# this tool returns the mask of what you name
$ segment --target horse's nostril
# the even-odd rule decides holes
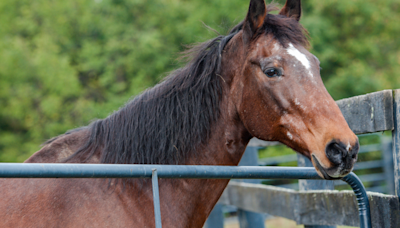
[[[333,144],[334,148],[333,153],[339,155],[343,157],[344,156],[346,155],[343,153],[343,149],[338,145],[340,144],[335,143]]]
[[[348,154],[346,149],[343,144],[342,146],[340,143],[332,142],[328,144],[326,148],[326,154],[328,158],[333,164],[337,165],[341,164],[343,160],[347,157]]]

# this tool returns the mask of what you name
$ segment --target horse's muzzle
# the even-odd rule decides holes
[[[359,145],[358,141],[353,145],[348,144],[347,146],[341,142],[331,141],[326,147],[325,153],[327,157],[331,164],[329,168],[321,164],[317,157],[314,155],[312,155],[312,159],[317,169],[323,177],[325,179],[339,179],[345,176],[353,170],[354,165],[357,160]]]

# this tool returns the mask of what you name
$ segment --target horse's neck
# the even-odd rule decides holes
[[[230,180],[190,180],[190,185],[180,184],[182,185],[177,187],[185,188],[185,192],[175,196],[174,202],[183,202],[179,205],[176,205],[177,210],[188,215],[184,218],[187,218],[186,224],[182,224],[182,227],[201,227],[205,221],[214,206],[217,202]],[[213,136],[207,146],[201,151],[203,154],[202,159],[197,160],[197,162],[191,162],[191,164],[212,165],[238,165],[239,162],[244,152],[250,136],[241,124],[221,121],[221,126],[215,129]],[[165,197],[174,197],[170,195]]]
[[[243,124],[240,119],[236,105],[238,100],[242,100],[237,91],[241,88],[234,88],[243,85],[234,81],[240,77],[234,77],[241,71],[240,67],[244,57],[244,53],[238,53],[243,52],[241,36],[239,35],[233,38],[231,42],[227,46],[223,54],[221,69],[226,69],[218,75],[223,78],[222,79],[223,94],[220,108],[221,112],[220,119],[213,126],[211,138],[202,152],[203,159],[192,162],[189,164],[212,165],[238,165],[246,146],[251,138],[252,137]]]
[[[161,179],[159,183],[163,223],[167,227],[201,227],[222,193],[228,183],[228,180],[200,180],[196,179],[178,180]],[[220,120],[214,124],[210,140],[198,151],[189,158],[187,164],[196,165],[237,165],[250,138],[250,136],[244,126],[234,115],[230,117],[230,113],[234,113],[232,104],[225,96],[220,105],[223,105]],[[85,130],[61,136],[52,142],[44,146],[41,150],[37,152],[25,162],[36,162],[40,163],[55,162],[61,162],[67,157],[73,154],[85,141],[89,133]],[[135,188],[130,191],[123,191],[120,196],[124,203],[128,205],[128,211],[137,211],[137,207],[144,207],[138,203],[138,197],[143,202],[152,201],[151,187],[150,185],[139,191]],[[99,156],[96,154],[90,162],[96,162]]]
[[[250,135],[241,123],[235,123],[235,121],[229,121],[224,118],[220,118],[225,120],[218,121],[218,125],[213,127],[212,135],[208,143],[199,151],[192,154],[197,154],[188,159],[188,164],[193,165],[238,165],[241,157],[251,136]]]
[[[225,72],[221,74],[224,79],[224,92],[223,99],[221,103],[221,116],[219,121],[213,125],[212,134],[208,143],[189,160],[188,164],[195,165],[229,165],[236,166],[239,162],[251,137],[252,137],[240,120],[233,99],[240,99],[235,97],[234,88],[231,88],[234,83],[228,80],[233,78],[233,72]],[[173,204],[173,208],[169,207],[168,211],[176,210],[176,212],[169,216],[173,217],[177,214],[182,214],[182,227],[201,227],[214,206],[218,200],[229,181],[227,180],[181,180],[181,182],[169,191],[165,191],[167,195],[163,195],[162,191],[159,193],[170,202],[178,202]],[[232,57],[226,66],[223,65],[223,69],[232,69],[234,72],[240,63],[231,61]],[[170,194],[178,188],[180,189],[179,194]],[[171,187],[170,184],[165,186],[160,186],[160,189]]]
[[[236,165],[238,164],[250,137],[243,125],[235,121],[235,117],[229,117],[229,111],[227,111],[230,105],[228,101],[221,103],[224,107],[220,120],[212,126],[212,135],[208,142],[202,146],[200,150],[190,154],[192,155],[187,160],[187,165]],[[33,154],[30,158],[24,161],[30,163],[54,163],[63,162],[77,151],[86,141],[89,136],[89,131],[85,129],[70,134],[62,135],[51,142],[44,145],[42,149]],[[101,155],[101,151],[97,151],[88,161],[85,156],[76,156],[69,162],[80,163],[98,163]]]

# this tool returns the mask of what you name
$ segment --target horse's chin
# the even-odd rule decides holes
[[[332,169],[327,169],[322,166],[319,161],[315,155],[311,155],[311,160],[319,176],[324,179],[329,180],[335,180],[343,178],[345,176],[351,172],[351,170],[349,171],[338,170],[339,168],[340,167],[336,168],[335,172],[332,173]]]

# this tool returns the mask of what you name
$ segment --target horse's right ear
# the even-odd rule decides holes
[[[296,19],[298,21],[300,20],[301,14],[301,0],[287,0],[284,6],[279,13],[281,15],[283,15],[287,17]]]
[[[267,8],[265,3],[264,0],[251,0],[250,3],[249,9],[245,21],[244,19],[243,30],[243,39],[245,44],[247,44],[255,34],[258,29],[263,25],[265,17],[266,17],[267,13]]]

